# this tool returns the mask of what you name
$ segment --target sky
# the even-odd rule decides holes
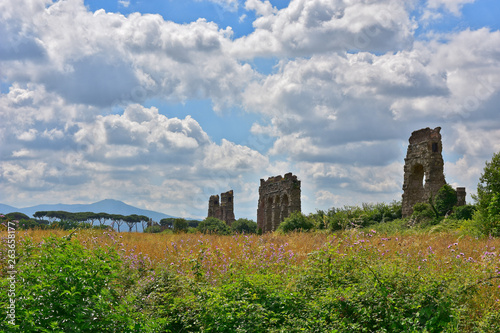
[[[92,203],[109,197],[138,207],[189,218],[206,218],[209,196],[234,189],[236,218],[256,218],[260,179],[292,172],[301,180],[303,213],[334,207],[401,200],[404,160],[410,134],[417,129],[441,127],[446,181],[453,186],[466,186],[470,202],[485,164],[500,148],[500,1],[494,0],[200,0],[188,1],[102,0],[1,0],[0,5],[0,203],[18,207],[58,203]]]

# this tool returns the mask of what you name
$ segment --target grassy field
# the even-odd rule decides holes
[[[308,233],[221,236],[197,234],[152,234],[83,230],[75,232],[52,230],[28,230],[17,233],[16,328],[4,321],[0,329],[23,332],[126,332],[408,332],[500,332],[500,238],[474,238],[451,233],[392,235],[381,235],[373,231],[351,231],[333,234],[320,232]],[[3,310],[7,307],[7,232],[2,232],[1,270],[2,282],[0,299]]]

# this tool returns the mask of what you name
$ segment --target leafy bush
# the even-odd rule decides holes
[[[162,230],[160,226],[156,224],[154,225],[149,226],[143,231],[146,233],[160,233]]]
[[[19,248],[19,262],[17,266],[16,303],[16,327],[14,331],[4,320],[0,324],[0,330],[12,332],[107,332],[113,331],[128,332],[139,331],[132,319],[127,315],[127,310],[121,302],[113,285],[121,264],[121,260],[116,251],[110,248],[101,248],[87,249],[78,242],[59,238],[51,237],[46,239],[38,246],[28,242]],[[6,297],[6,279],[1,279],[0,298],[4,309]]]
[[[188,220],[188,226],[192,228],[197,228],[197,227],[201,221],[197,220]]]
[[[349,229],[366,227],[380,223],[388,222],[402,218],[402,206],[400,201],[394,201],[390,204],[382,203],[373,204],[363,203],[361,207],[357,206],[345,206],[342,208],[331,208],[326,213],[320,210],[311,216],[316,222],[317,227],[320,229],[324,228],[326,223],[331,231],[345,230]]]
[[[143,303],[146,307],[144,310],[151,314],[158,324],[157,329],[162,332],[281,332],[285,327],[293,331],[298,331],[294,327],[297,323],[297,314],[301,312],[306,304],[302,295],[297,295],[293,289],[286,286],[286,282],[281,277],[274,274],[236,274],[230,282],[218,286],[192,285],[183,284],[175,274],[165,272],[143,287],[138,298],[147,300]]]
[[[307,289],[305,294],[309,295],[308,316],[311,326],[309,331],[327,332],[443,332],[456,326],[459,303],[462,299],[450,280],[444,277],[426,276],[424,272],[416,273],[401,266],[397,261],[382,264],[374,262],[373,252],[365,250],[361,251],[351,248],[342,253],[336,245],[325,248],[315,254],[313,268],[299,285]]]
[[[457,194],[455,190],[449,185],[445,183],[438,191],[438,192],[434,198],[434,204],[436,209],[440,216],[444,216],[449,213],[453,211],[453,207],[457,204]]]
[[[257,223],[253,221],[248,219],[241,218],[233,222],[233,223],[231,227],[234,232],[241,233],[253,234],[257,232]]]
[[[207,217],[207,218],[199,223],[197,229],[201,232],[205,234],[211,234],[228,235],[232,232],[229,226],[227,226],[225,222],[216,218],[212,217]]]
[[[494,194],[489,200],[487,209],[479,207],[479,209],[475,212],[473,216],[474,224],[478,231],[484,236],[500,236],[500,195]]]
[[[361,227],[362,221],[360,218],[362,210],[358,207],[352,206],[346,206],[341,209],[336,209],[334,213],[329,220],[329,226],[331,231],[344,230],[359,227]]]
[[[472,205],[468,204],[470,205],[459,206],[454,208],[453,214],[452,216],[457,219],[460,220],[468,220],[472,219],[473,216],[476,209],[476,205]]]
[[[278,228],[277,231],[286,233],[294,231],[309,231],[314,229],[315,227],[313,220],[300,212],[294,212],[281,223]]]
[[[439,221],[436,216],[436,213],[430,203],[416,203],[413,208],[413,212],[411,217],[414,222],[423,226],[437,224]]]
[[[174,220],[173,224],[173,228],[174,232],[186,232],[188,227],[188,223],[185,219],[181,218],[178,218]]]

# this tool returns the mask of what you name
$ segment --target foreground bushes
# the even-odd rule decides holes
[[[27,240],[20,248],[16,278],[16,329],[5,321],[0,324],[1,331],[18,332],[135,332],[133,321],[128,316],[126,306],[120,299],[116,283],[119,281],[119,272],[122,264],[121,259],[112,248],[101,248],[87,249],[79,243],[65,239],[49,237],[40,244],[34,244]],[[7,289],[7,279],[2,278],[0,288],[0,305],[4,310],[8,304]]]
[[[500,258],[496,250],[500,245],[497,240],[479,241],[471,239],[455,241],[453,236],[439,236],[430,244],[422,237],[378,237],[374,231],[366,233],[355,231],[318,239],[319,234],[302,234],[253,236],[147,235],[152,238],[164,239],[164,256],[154,260],[123,245],[124,239],[117,233],[85,231],[72,239],[49,237],[39,243],[24,239],[18,246],[18,288],[16,298],[16,330],[4,321],[0,323],[0,330],[11,332],[310,332],[498,332],[500,328]],[[8,301],[5,275],[1,276],[0,305],[4,309]],[[128,234],[129,240],[144,235]],[[319,244],[316,248],[305,244]]]

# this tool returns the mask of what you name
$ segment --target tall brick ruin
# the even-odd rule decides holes
[[[466,205],[466,188],[464,187],[458,187],[456,188],[457,196],[457,202],[456,206],[462,206]]]
[[[413,212],[413,206],[419,202],[427,202],[431,196],[435,196],[441,187],[446,184],[444,173],[444,163],[442,155],[442,144],[440,130],[442,128],[438,127],[434,129],[427,128],[414,131],[409,139],[409,144],[405,160],[404,171],[404,179],[402,201],[402,213],[403,217],[409,217]],[[465,205],[465,188],[459,187],[457,190],[457,206]]]
[[[260,180],[258,208],[257,213],[257,226],[264,232],[275,231],[281,222],[293,212],[297,211],[301,212],[301,191],[300,187],[301,183],[293,173],[288,173],[283,176],[270,177],[265,182],[263,178]]]
[[[212,195],[209,200],[208,217],[214,217],[221,220],[225,221],[230,227],[235,220],[234,209],[234,199],[233,190],[229,191],[221,194],[220,201],[219,200],[219,195]]]

